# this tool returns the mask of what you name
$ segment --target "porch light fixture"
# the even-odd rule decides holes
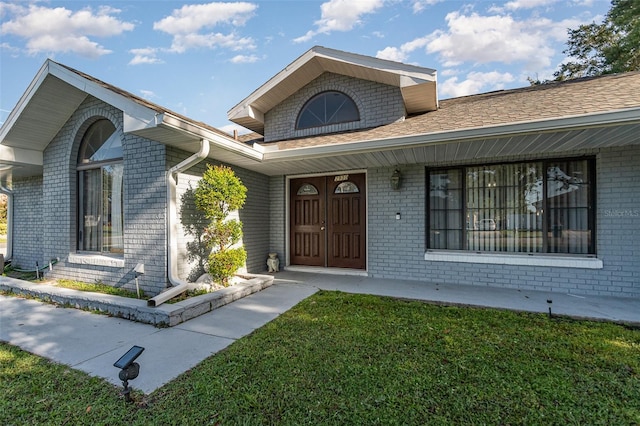
[[[399,190],[400,188],[401,181],[402,177],[401,172],[396,168],[390,179],[391,184],[391,188],[394,190]]]
[[[130,349],[112,365],[122,370],[119,373],[119,379],[122,380],[124,389],[123,393],[126,402],[131,402],[130,389],[128,385],[128,381],[137,378],[139,374],[140,365],[135,361],[145,349],[139,346],[134,346]]]

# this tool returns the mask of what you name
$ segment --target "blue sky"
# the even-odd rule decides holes
[[[360,0],[294,1],[272,0],[233,2],[138,0],[120,1],[86,0],[82,1],[22,1],[0,2],[0,123],[6,119],[47,57],[72,67],[196,120],[230,131],[227,111],[310,48],[316,45],[433,68],[438,71],[438,89],[440,99],[508,88],[528,86],[527,77],[549,78],[562,61],[568,29],[584,23],[601,22],[611,3],[603,0],[565,0],[460,1],[436,0]]]

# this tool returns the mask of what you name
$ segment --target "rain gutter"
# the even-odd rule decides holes
[[[179,278],[177,260],[178,256],[177,225],[177,174],[185,171],[199,163],[208,156],[210,148],[210,143],[208,139],[200,139],[201,146],[199,151],[168,170],[166,174],[167,186],[167,204],[168,208],[167,221],[167,235],[168,275],[168,279],[172,287],[152,298],[147,301],[147,305],[153,307],[157,306],[189,289],[189,282]]]
[[[492,137],[502,137],[523,134],[581,129],[611,126],[625,124],[632,124],[640,122],[640,108],[630,108],[626,109],[565,117],[557,119],[538,120],[461,129],[450,131],[444,131],[359,141],[350,143],[294,148],[279,151],[277,147],[253,145],[255,149],[263,152],[263,161],[293,160],[300,159],[320,158],[329,155],[342,155],[429,145],[444,144],[455,141],[470,141]]]

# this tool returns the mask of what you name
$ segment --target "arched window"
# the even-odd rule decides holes
[[[360,192],[358,187],[355,183],[348,181],[339,184],[334,191],[335,194],[339,194],[358,193]]]
[[[303,129],[347,122],[356,121],[360,119],[358,108],[353,100],[344,93],[336,91],[329,91],[318,94],[305,103],[298,116],[296,124],[296,129]]]
[[[120,135],[113,124],[108,119],[100,119],[91,125],[84,134],[79,151],[77,168],[78,172],[78,231],[77,246],[78,250],[85,251],[111,253],[124,253],[123,232],[123,153]]]

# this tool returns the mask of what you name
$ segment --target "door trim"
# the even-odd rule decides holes
[[[308,177],[317,177],[330,176],[344,174],[365,174],[365,185],[366,191],[365,198],[366,206],[365,211],[366,243],[367,256],[365,262],[365,269],[359,270],[358,271],[366,273],[368,269],[369,258],[368,254],[369,238],[369,217],[368,213],[369,209],[369,183],[368,174],[366,169],[355,169],[351,170],[343,170],[333,171],[329,173],[313,173],[289,175],[285,176],[285,263],[284,268],[291,266],[291,260],[290,234],[291,230],[290,213],[291,203],[290,184],[292,179],[298,179]],[[329,269],[337,270],[342,268],[329,268],[323,267],[319,268],[309,267],[314,269],[315,273],[317,269],[325,273],[331,273]],[[303,266],[293,265],[294,268],[302,267],[307,268]],[[345,271],[355,271],[346,268]]]

